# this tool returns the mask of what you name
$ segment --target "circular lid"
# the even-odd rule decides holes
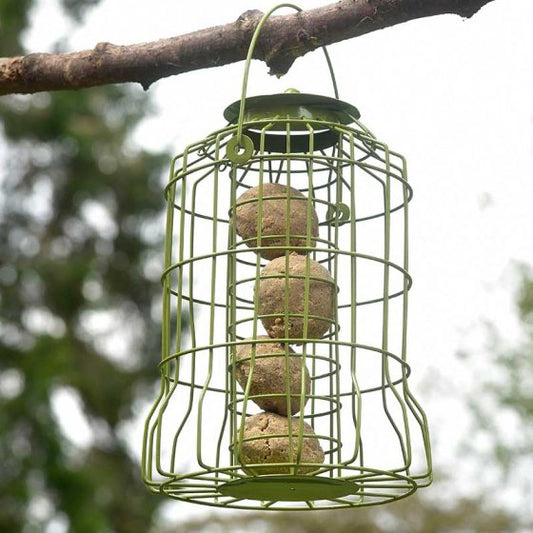
[[[244,121],[268,120],[274,118],[284,118],[307,119],[320,121],[335,122],[342,124],[349,124],[360,117],[359,111],[352,105],[334,98],[318,95],[294,92],[254,96],[245,99],[245,114]],[[237,100],[224,110],[224,118],[230,123],[238,123],[241,100]]]

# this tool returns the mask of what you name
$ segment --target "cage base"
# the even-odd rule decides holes
[[[265,501],[271,500],[284,501],[309,501],[341,498],[345,496],[357,494],[360,488],[357,484],[350,481],[318,477],[285,475],[271,475],[273,476],[255,477],[228,482],[219,487],[220,494],[231,497]]]

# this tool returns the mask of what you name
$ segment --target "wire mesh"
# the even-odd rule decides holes
[[[426,416],[407,385],[411,368],[407,361],[407,326],[408,292],[412,282],[408,270],[408,204],[412,196],[404,158],[376,138],[343,104],[336,114],[303,117],[301,112],[273,112],[260,119],[253,113],[191,145],[173,161],[165,194],[168,206],[163,293],[161,388],[145,424],[142,477],[150,489],[180,500],[209,505],[263,510],[343,508],[377,504],[402,498],[431,483],[431,460]],[[239,215],[248,223],[248,235],[239,228]],[[183,329],[183,315],[189,317],[189,329]],[[302,226],[293,225],[298,212]]]

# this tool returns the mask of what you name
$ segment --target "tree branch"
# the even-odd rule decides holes
[[[155,80],[190,71],[229,64],[245,59],[252,34],[262,14],[257,9],[242,14],[236,22],[206,29],[180,36],[148,43],[121,46],[108,43],[99,43],[91,50],[62,54],[37,53],[10,58],[0,58],[0,95],[58,90],[72,90],[114,83],[139,82],[146,90]],[[334,4],[302,12],[272,17],[265,25],[257,44],[254,58],[262,60],[269,66],[271,74],[281,76],[289,70],[295,59],[323,45],[328,45],[411,20],[441,14],[454,14],[469,18],[491,0],[342,0]]]

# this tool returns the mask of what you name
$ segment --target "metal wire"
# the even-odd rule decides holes
[[[401,499],[432,482],[432,468],[427,419],[407,383],[412,370],[407,361],[407,326],[408,292],[412,283],[408,270],[408,204],[412,197],[404,158],[379,141],[359,120],[356,108],[343,103],[323,105],[338,107],[336,115],[313,114],[312,106],[322,106],[320,98],[302,115],[301,108],[272,110],[264,118],[244,115],[250,62],[261,28],[273,12],[282,7],[301,10],[290,3],[272,8],[259,22],[248,51],[238,115],[232,124],[191,145],[173,160],[165,193],[167,204],[165,263],[163,270],[161,388],[144,426],[142,478],[151,491],[184,501],[222,507],[271,510],[315,510],[373,505]],[[247,421],[259,414],[265,402],[277,401],[291,417],[285,417],[287,428],[260,435],[247,433]],[[254,390],[254,375],[261,377],[261,365],[276,357],[283,361],[277,376],[285,386],[281,389]],[[236,224],[237,209],[252,205],[257,211],[253,236],[238,235]],[[260,304],[262,283],[279,284],[282,307],[266,311]],[[275,233],[264,231],[263,224],[272,201],[282,202],[285,222]],[[287,450],[275,461],[257,455],[252,463],[244,451],[257,445],[269,448],[282,440]],[[324,317],[316,306],[315,286],[330,287],[332,313]],[[306,231],[295,233],[289,220],[302,204]],[[274,247],[283,269],[266,273]],[[308,443],[319,445],[324,458],[305,456]],[[323,48],[337,99],[338,93],[330,57]],[[300,193],[266,192],[272,183]],[[303,270],[293,271],[294,253],[304,262]],[[241,195],[254,187],[257,197],[242,201]],[[293,284],[300,286],[301,294],[295,309]],[[248,368],[246,381],[237,382],[240,369]],[[330,279],[315,274],[315,265],[326,270]],[[189,317],[189,330],[183,330],[183,314]],[[291,371],[296,367],[298,379],[291,383]],[[238,360],[238,354],[246,345],[249,352]],[[316,216],[318,235],[310,232]],[[276,335],[266,326],[277,323]],[[296,334],[290,329],[296,324],[302,327]],[[324,329],[318,333],[312,329],[318,324]]]
[[[237,136],[238,144],[242,147],[242,138],[245,106],[250,66],[254,51],[261,31],[264,25],[274,12],[283,8],[289,8],[301,12],[302,10],[299,6],[289,3],[284,3],[273,7],[262,16],[254,32],[248,51],[246,59],[241,92],[241,103],[239,112]],[[331,59],[326,47],[321,47],[324,53],[333,87],[335,98],[339,99],[338,87]]]
[[[403,158],[358,125],[306,122],[311,147],[305,154],[275,153],[257,149],[244,165],[231,164],[223,153],[228,140],[237,134],[238,125],[230,125],[203,141],[205,149],[193,144],[174,160],[165,194],[168,203],[163,292],[163,325],[160,393],[148,417],[144,436],[143,477],[148,486],[173,498],[209,505],[251,509],[325,509],[379,504],[404,497],[431,482],[431,461],[426,417],[409,389],[406,333],[408,291],[412,283],[408,271],[408,204],[412,195]],[[289,290],[285,288],[285,307],[276,318],[304,321],[302,337],[292,339],[286,327],[283,337],[257,340],[264,330],[257,296],[258,282],[268,261],[260,256],[269,246],[258,223],[256,244],[239,238],[233,221],[240,194],[252,187],[262,188],[268,183],[282,183],[305,192],[305,200],[286,199],[288,216],[293,202],[305,201],[308,228],[315,210],[322,225],[317,239],[304,234],[305,243],[295,248],[288,227],[277,236],[287,241],[279,247],[288,265],[290,251],[307,255],[303,274],[270,276],[304,282],[304,308],[296,313],[288,307]],[[240,345],[278,342],[286,346],[285,382],[289,383],[289,344],[300,347],[297,361],[309,371],[311,383],[308,395],[302,380],[299,389],[276,394],[290,404],[292,396],[302,398],[296,426],[269,438],[288,438],[290,460],[268,465],[286,469],[283,476],[261,476],[254,472],[262,463],[242,465],[243,443],[261,439],[245,437],[244,419],[259,412],[257,402],[273,394],[251,394],[251,378],[243,390],[236,382],[237,363],[235,353]],[[308,321],[318,319],[309,308],[312,281],[319,281],[310,272],[311,260],[326,266],[337,289],[335,307],[328,332],[322,338],[308,338]],[[303,460],[304,422],[311,425],[324,451],[324,462],[316,465]],[[314,133],[324,126],[339,134],[335,153],[313,152]],[[282,477],[286,492],[272,498],[264,480]],[[269,201],[283,197],[258,194],[259,222]],[[264,146],[269,125],[245,123],[261,130],[259,146]],[[253,349],[248,360],[251,377],[261,357]],[[304,119],[286,122],[287,140]],[[187,311],[191,326],[188,334],[181,329],[181,314]],[[303,493],[302,500],[290,499],[292,490]],[[300,474],[304,468],[315,469],[312,474]],[[415,465],[414,445],[419,458]],[[352,493],[341,492],[356,486]]]

